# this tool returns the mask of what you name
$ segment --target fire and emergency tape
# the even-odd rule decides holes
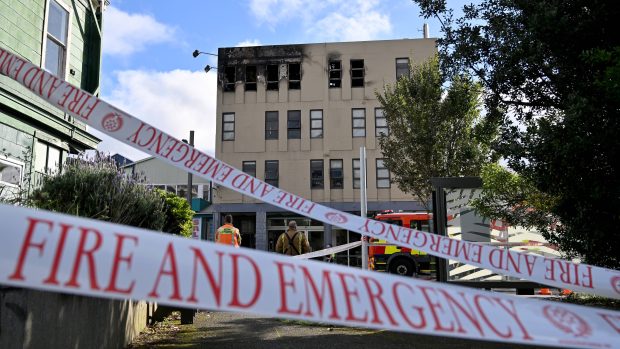
[[[517,252],[450,238],[353,215],[324,206],[270,185],[210,156],[74,86],[5,49],[0,46],[0,73],[16,81],[57,108],[73,116],[78,120],[122,142],[182,169],[243,194],[298,214],[368,236],[385,240],[400,246],[422,251],[433,255],[492,270],[497,273],[530,280],[564,289],[587,292],[620,300],[620,272],[614,270],[558,259]]]
[[[325,256],[345,251],[355,248],[361,245],[361,241],[352,242],[347,244],[337,246],[316,251],[304,254],[293,256],[293,258],[303,259],[307,259]]]
[[[246,312],[269,316],[351,326],[444,336],[545,346],[588,348],[620,348],[620,312],[518,297],[440,283],[368,271],[329,263],[291,258],[284,255],[179,237],[131,227],[45,211],[0,204],[0,284],[114,299],[139,299],[177,306],[225,311]]]

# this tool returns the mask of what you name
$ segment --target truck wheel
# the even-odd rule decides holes
[[[403,258],[399,258],[394,260],[389,263],[389,273],[406,276],[412,276],[415,271],[415,265],[411,260]]]

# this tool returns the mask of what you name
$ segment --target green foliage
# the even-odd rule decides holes
[[[169,233],[177,235],[182,235],[188,237],[192,237],[193,227],[192,219],[195,212],[191,210],[191,207],[187,200],[167,191],[156,189],[157,192],[165,202],[165,213],[166,217],[163,231]]]
[[[508,161],[509,166],[544,194],[555,199],[551,211],[561,222],[557,229],[544,236],[570,257],[580,257],[589,263],[620,269],[620,234],[614,233],[620,224],[620,141],[620,37],[616,33],[620,31],[620,7],[614,1],[594,0],[546,0],[538,1],[516,0],[485,0],[463,7],[463,17],[455,18],[444,0],[413,0],[420,5],[424,17],[437,17],[442,25],[443,36],[439,42],[442,71],[448,76],[458,76],[466,72],[473,74],[485,89],[485,105],[487,112],[502,115],[501,139],[496,148]]]
[[[139,227],[154,230],[161,230],[165,221],[164,202],[159,194],[147,187],[145,182],[137,176],[124,174],[111,159],[98,154],[94,160],[88,160],[84,158],[72,159],[65,164],[61,173],[46,178],[43,182],[42,186],[33,192],[28,201],[29,205],[43,209],[111,222]]]
[[[528,228],[535,228],[541,231],[547,231],[554,228],[555,219],[550,212],[555,203],[554,199],[536,189],[531,182],[515,173],[509,171],[498,164],[487,164],[482,168],[481,175],[483,182],[483,190],[479,198],[472,200],[471,204],[478,212],[482,216],[494,219],[500,219],[513,226],[522,226]]]
[[[381,135],[379,141],[386,165],[401,190],[411,193],[423,204],[428,206],[431,190],[430,177],[478,175],[482,165],[491,159],[490,144],[496,134],[496,128],[490,118],[481,118],[480,113],[480,86],[464,75],[454,80],[445,91],[442,87],[445,83],[440,73],[437,59],[433,58],[418,66],[411,66],[411,76],[403,76],[393,85],[384,86],[383,94],[377,93],[377,97],[383,107],[389,130],[389,135]]]

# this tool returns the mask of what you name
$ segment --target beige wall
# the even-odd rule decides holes
[[[396,58],[408,58],[414,63],[418,63],[436,53],[435,39],[407,39],[401,40],[271,46],[260,47],[220,49],[218,67],[221,81],[226,65],[256,64],[260,71],[266,63],[301,61],[302,67],[301,90],[288,90],[287,78],[280,79],[279,91],[266,91],[266,84],[259,77],[256,91],[244,91],[244,81],[237,81],[234,92],[223,92],[220,84],[217,97],[216,157],[240,169],[243,161],[256,161],[257,178],[264,179],[265,160],[279,160],[279,187],[315,201],[332,202],[350,202],[359,200],[359,189],[353,189],[352,172],[352,158],[359,158],[359,146],[366,146],[368,163],[368,201],[411,201],[412,197],[403,193],[393,183],[390,189],[377,189],[375,159],[382,158],[375,135],[375,108],[381,107],[375,96],[376,91],[381,92],[384,84],[394,83],[396,71],[395,64]],[[329,159],[343,159],[344,171],[344,189],[329,189]],[[310,159],[324,159],[324,190],[310,190]],[[352,137],[352,108],[363,108],[366,112],[366,138]],[[287,110],[301,110],[301,139],[287,139]],[[265,111],[279,111],[279,140],[265,140]],[[340,59],[342,66],[342,88],[328,88],[328,60]],[[350,59],[363,59],[365,71],[364,87],[351,88]],[[310,111],[314,109],[323,109],[323,139],[310,139]],[[222,113],[235,113],[235,141],[222,141]],[[231,203],[254,202],[230,190],[221,188],[214,199],[216,203]]]

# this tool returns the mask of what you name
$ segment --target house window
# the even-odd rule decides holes
[[[358,190],[361,186],[360,163],[360,159],[353,159],[352,161],[353,173],[352,171],[353,184],[353,188]]]
[[[44,65],[45,69],[51,73],[60,77],[64,77],[65,73],[65,68],[67,53],[67,45],[69,12],[56,1],[52,0],[49,3],[49,7],[47,23],[47,31],[45,49],[45,61]]]
[[[396,77],[397,81],[400,77],[404,76],[408,77],[410,73],[409,66],[409,59],[407,58],[397,58],[396,61]]]
[[[274,64],[271,64],[266,66],[267,85],[266,89],[269,90],[279,90],[278,65]]]
[[[321,110],[311,110],[310,113],[310,138],[323,138],[323,111]]]
[[[330,161],[330,189],[343,189],[343,159],[334,159]]]
[[[288,132],[288,139],[301,139],[301,111],[297,110],[293,110],[288,112],[287,126]]]
[[[278,167],[279,165],[278,160],[268,160],[266,161],[265,162],[265,182],[275,187],[278,187],[279,175]]]
[[[23,165],[9,160],[0,158],[0,196],[2,193],[2,187],[6,186],[10,186],[17,187],[21,185],[22,179],[22,175]]]
[[[291,63],[289,64],[288,65],[288,69],[289,77],[288,75],[289,83],[289,89],[300,89],[301,73],[301,64],[299,63]]]
[[[357,60],[352,60],[350,61],[351,67],[351,87],[364,87],[364,60],[356,59]]]
[[[339,60],[330,60],[329,63],[329,88],[340,88],[341,86],[342,72],[341,65],[341,61]]]
[[[390,188],[390,174],[389,170],[385,167],[384,160],[382,159],[376,159],[376,184],[377,188]]]
[[[311,189],[324,189],[324,166],[323,168],[324,160],[310,160],[311,183]]]
[[[375,108],[375,124],[376,128],[375,131],[376,137],[379,137],[381,134],[388,135],[388,127],[383,108]]]
[[[62,160],[63,150],[59,148],[49,144],[37,141],[35,148],[35,171],[40,173],[49,174],[55,174],[60,172],[62,164]]]
[[[366,126],[365,113],[365,109],[361,108],[362,109],[352,109],[352,126],[353,134],[352,132],[353,137],[366,137]]]
[[[257,73],[256,69],[257,69],[255,65],[247,65],[245,68],[245,91],[256,91],[257,87]]]
[[[226,141],[235,139],[235,114],[233,113],[223,113],[223,125],[222,140]]]
[[[225,67],[224,80],[224,92],[234,92],[235,90],[236,76],[236,68],[233,66],[227,66]]]
[[[267,111],[265,114],[265,139],[268,140],[278,139],[279,121],[278,111]]]
[[[243,161],[242,166],[242,171],[247,174],[253,177],[256,177],[256,161]]]

